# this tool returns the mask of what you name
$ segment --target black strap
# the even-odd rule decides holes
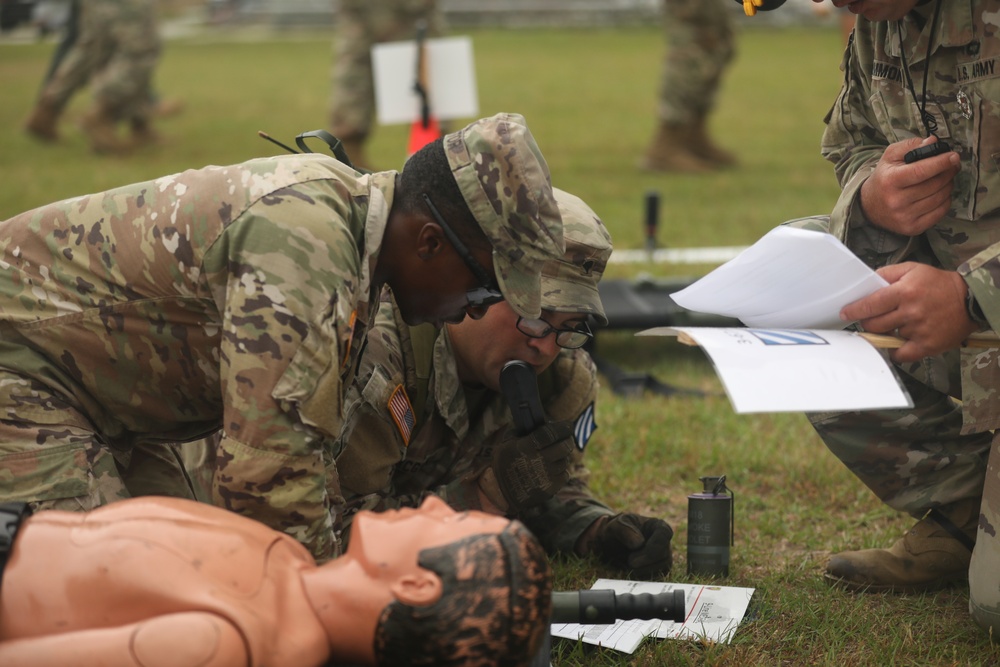
[[[19,526],[33,512],[26,502],[0,503],[0,580],[2,580],[2,574],[10,555]]]
[[[964,546],[971,552],[975,546],[975,541],[959,528],[943,513],[935,508],[928,511],[927,516],[937,523],[947,532]]]

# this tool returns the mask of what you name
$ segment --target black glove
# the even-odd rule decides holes
[[[668,573],[672,565],[672,553],[670,544],[673,534],[672,528],[663,520],[630,513],[624,513],[600,519],[590,545],[590,550],[604,562],[622,570],[631,570],[636,577],[647,578]]]
[[[486,470],[480,481],[480,487],[489,499],[507,512],[517,514],[542,504],[552,496],[567,483],[570,473],[571,456],[574,446],[572,436],[574,420],[546,423],[528,435],[518,437],[512,432],[495,448],[491,468]]]

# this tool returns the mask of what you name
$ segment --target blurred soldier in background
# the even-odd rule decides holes
[[[426,21],[429,38],[443,33],[443,18],[434,0],[340,0],[336,21],[336,49],[328,128],[333,135],[340,139],[352,163],[360,169],[372,170],[363,148],[370,134],[376,113],[371,48],[376,43],[414,39],[417,22]]]
[[[615,512],[590,495],[583,452],[595,428],[596,370],[589,354],[580,348],[591,339],[588,316],[607,324],[597,287],[612,250],[611,238],[596,214],[579,197],[554,189],[564,226],[566,253],[561,259],[547,261],[542,270],[542,319],[521,318],[506,304],[495,305],[480,321],[467,320],[438,330],[426,325],[408,327],[390,300],[383,300],[358,373],[345,401],[345,424],[335,465],[350,515],[359,510],[415,506],[430,493],[439,495],[456,509],[479,509],[520,519],[529,526],[548,551],[595,556],[604,563],[647,579],[670,570],[672,528],[660,519]],[[525,360],[538,375],[541,399],[550,424],[522,437],[516,436],[510,409],[499,387],[500,371],[510,360]]]
[[[63,55],[57,50],[54,69],[49,73],[25,125],[27,132],[44,141],[58,140],[58,121],[73,95],[87,83],[91,83],[94,102],[83,118],[82,126],[94,151],[98,153],[124,153],[136,145],[156,141],[156,135],[151,125],[155,102],[151,96],[151,78],[160,55],[161,43],[157,29],[155,2],[151,0],[78,0],[68,26],[67,49]],[[118,134],[120,123],[126,123],[132,136],[127,140]]]
[[[662,0],[667,47],[664,57],[657,112],[659,123],[652,140],[640,162],[641,169],[656,171],[704,172],[734,165],[737,157],[715,144],[709,137],[707,128],[708,116],[714,108],[723,72],[734,57],[735,47],[732,20],[729,15],[733,8],[729,0]]]

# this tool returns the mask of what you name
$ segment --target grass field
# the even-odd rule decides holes
[[[997,664],[1000,650],[967,619],[968,590],[957,588],[926,596],[857,596],[827,589],[819,574],[830,551],[891,544],[912,522],[883,508],[826,450],[801,414],[735,415],[705,357],[696,349],[624,333],[601,334],[600,352],[627,368],[651,372],[665,382],[710,391],[706,398],[621,398],[604,389],[598,408],[599,429],[588,450],[593,489],[613,507],[664,517],[676,528],[674,582],[699,581],[685,575],[686,495],[700,490],[699,476],[725,473],[736,494],[736,541],[728,585],[756,587],[750,615],[729,646],[667,641],[647,642],[634,657],[562,641],[556,645],[554,665],[950,665]],[[662,193],[661,246],[747,245],[784,219],[830,211],[838,191],[831,167],[818,156],[822,119],[838,88],[841,44],[836,29],[745,29],[740,35],[738,57],[725,79],[711,127],[719,142],[739,154],[741,167],[707,176],[656,175],[637,172],[635,162],[652,133],[662,37],[656,27],[611,30],[473,31],[481,116],[508,110],[524,114],[549,162],[555,184],[585,198],[607,223],[619,249],[642,246],[642,197],[650,189]],[[288,143],[298,132],[324,127],[332,49],[328,33],[247,34],[222,32],[169,41],[156,79],[159,92],[186,101],[185,114],[162,122],[163,144],[125,158],[96,158],[89,153],[75,123],[88,100],[80,95],[67,114],[61,143],[49,146],[31,141],[20,131],[53,45],[0,43],[0,219],[54,200],[211,163],[225,164],[276,152],[255,134],[263,129]],[[379,128],[370,155],[383,168],[399,167],[405,157],[406,127]],[[590,562],[557,561],[557,589],[588,587],[597,576],[614,576]],[[615,266],[608,275],[696,276],[712,268],[707,266]]]

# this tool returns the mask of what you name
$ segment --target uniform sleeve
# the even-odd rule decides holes
[[[577,540],[590,525],[601,516],[615,514],[613,510],[593,496],[588,486],[589,472],[584,463],[585,450],[596,427],[594,416],[598,386],[596,367],[588,353],[582,350],[563,351],[550,369],[553,391],[545,401],[546,414],[553,420],[576,419],[577,423],[574,438],[576,443],[571,477],[565,486],[552,498],[536,510],[520,518],[538,538],[548,552],[573,553]]]
[[[337,552],[330,509],[338,504],[336,470],[329,470],[324,459],[341,427],[341,364],[351,340],[360,262],[356,245],[346,225],[330,221],[346,220],[341,201],[327,193],[311,192],[309,185],[275,194],[258,203],[228,227],[206,255],[205,267],[216,301],[223,316],[219,362],[223,404],[223,426],[217,447],[213,502],[289,534],[308,547],[316,558],[323,561]]]
[[[833,164],[842,191],[831,214],[830,231],[855,252],[867,253],[866,249],[879,248],[884,259],[862,256],[871,266],[884,265],[886,258],[907,245],[907,238],[875,227],[867,221],[860,203],[860,190],[865,181],[870,177],[887,146],[898,139],[886,136],[878,117],[886,118],[888,114],[884,100],[871,89],[871,63],[873,56],[871,24],[861,20],[845,52],[841,70],[843,76],[841,89],[827,119],[827,125],[821,140],[821,154]]]
[[[994,331],[1000,331],[1000,244],[993,244],[959,267],[958,271],[966,282],[971,292],[980,306],[989,324],[989,328]]]

